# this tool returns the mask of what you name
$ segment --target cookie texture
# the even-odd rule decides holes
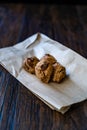
[[[32,74],[35,74],[35,68],[36,64],[40,61],[39,60],[37,57],[33,56],[33,57],[26,58],[24,61],[23,66],[26,71]]]
[[[61,64],[57,62],[58,63],[53,64],[53,70],[52,77],[52,81],[60,83],[65,77],[66,76],[66,72],[65,67],[61,65]]]
[[[51,63],[50,65],[50,62],[46,60],[41,60],[40,63],[39,61],[35,67],[35,73],[38,78],[42,81],[46,83],[48,83],[50,81],[50,77],[51,77],[53,71],[53,67]]]
[[[40,60],[44,60],[48,61],[52,64],[54,64],[56,61],[57,63],[57,61],[54,56],[53,56],[49,54],[45,54]]]
[[[28,72],[32,74],[35,74],[37,77],[38,78],[45,83],[49,83],[51,80],[51,82],[55,82],[59,83],[64,79],[66,75],[66,71],[65,67],[60,64],[55,57],[50,54],[46,54],[40,59],[39,59],[35,56],[27,58],[26,57],[23,63],[23,68]]]

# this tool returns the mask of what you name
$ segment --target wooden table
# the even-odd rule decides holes
[[[52,4],[54,5],[38,4],[35,5],[31,4],[17,4],[19,5],[13,4],[2,4],[4,5],[0,5],[0,48],[10,46],[18,43],[19,42],[36,33],[39,32],[43,33],[49,36],[49,37],[74,50],[86,58],[87,58],[87,6],[83,5],[83,6],[79,5],[73,6],[60,5]],[[87,100],[84,101],[80,103],[72,105],[68,112],[66,112],[63,116],[61,113],[52,110],[45,104],[34,95],[20,83],[10,74],[0,65],[0,130],[87,130]]]

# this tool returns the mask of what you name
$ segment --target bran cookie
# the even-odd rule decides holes
[[[63,79],[64,79],[66,75],[66,71],[64,66],[63,66],[57,62],[58,63],[53,64],[53,68],[52,81],[60,83],[62,80]]]
[[[34,57],[26,58],[24,61],[23,66],[26,71],[32,74],[35,74],[35,68],[36,64],[40,61],[39,60],[37,57],[33,56]]]
[[[56,62],[57,62],[57,61],[54,56],[53,56],[50,54],[46,54],[39,60],[47,60],[48,61],[52,64]]]
[[[52,74],[53,68],[53,66],[48,62],[50,61],[45,60],[41,60],[40,63],[39,61],[35,67],[35,73],[38,78],[42,81],[46,83],[48,83]]]

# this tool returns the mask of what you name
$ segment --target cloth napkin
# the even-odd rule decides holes
[[[86,59],[74,51],[65,46],[58,42],[53,40],[47,36],[41,33],[37,33],[32,36],[28,38],[22,42],[16,44],[16,45],[0,49],[0,62],[8,71],[10,73],[20,82],[26,87],[34,94],[51,108],[51,109],[56,110],[62,113],[63,114],[69,109],[72,104],[80,102],[86,99],[87,99],[87,82],[86,84],[87,78],[87,59]],[[36,76],[25,71],[22,66],[23,66],[23,62],[26,57],[36,56],[36,57],[40,59],[45,53],[48,53],[54,56],[60,64],[61,63],[66,69],[66,75],[67,75],[64,81],[60,83],[55,83],[51,82],[47,84],[39,80]]]

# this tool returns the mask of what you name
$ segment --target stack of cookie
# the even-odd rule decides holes
[[[58,62],[57,62],[56,58],[49,54],[45,54],[40,60],[36,57],[35,56],[28,58],[25,59],[23,65],[24,69],[28,72],[32,74],[34,74],[42,81],[46,83],[49,83],[51,81],[60,83],[65,77],[66,75],[66,70],[64,66],[63,66]]]

